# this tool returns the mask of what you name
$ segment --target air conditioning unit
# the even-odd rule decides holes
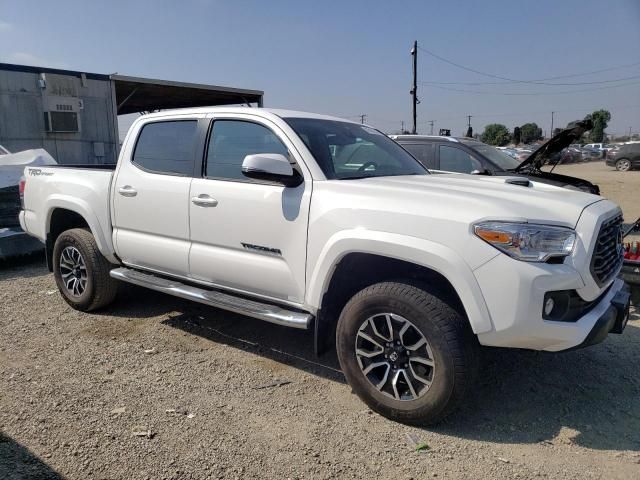
[[[80,121],[79,117],[80,111],[83,107],[83,101],[77,97],[55,96],[47,96],[45,101],[44,110],[44,117],[45,129],[47,132],[64,133],[75,133],[80,131]]]

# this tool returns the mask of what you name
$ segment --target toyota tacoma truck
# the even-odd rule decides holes
[[[116,166],[26,168],[21,226],[44,243],[49,265],[64,301],[79,311],[92,311],[111,304],[122,281],[288,327],[313,330],[318,355],[335,345],[343,373],[355,392],[373,410],[392,419],[411,424],[435,423],[451,412],[473,386],[480,345],[559,352],[600,342],[610,333],[621,333],[628,319],[629,293],[619,275],[623,259],[620,207],[602,197],[518,177],[444,174],[433,175],[393,140],[373,128],[333,117],[283,110],[220,107],[156,113],[140,117],[129,129]]]

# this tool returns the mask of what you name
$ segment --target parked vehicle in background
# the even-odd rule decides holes
[[[8,150],[1,145],[0,146],[0,155],[5,155],[10,154],[9,150]]]
[[[12,154],[3,149],[6,153],[0,154],[0,259],[19,255],[32,253],[43,249],[42,244],[32,237],[27,235],[20,226],[19,217],[21,206],[21,188],[24,184],[21,180],[25,166],[30,165],[35,167],[43,165],[53,165],[57,163],[44,149],[29,150]]]
[[[584,148],[580,149],[581,161],[586,162],[601,159],[604,151],[601,151],[597,149],[589,148]]]
[[[590,193],[599,194],[599,187],[586,180],[574,177],[542,171],[542,166],[549,162],[556,163],[566,145],[591,127],[591,123],[582,121],[570,128],[564,130],[522,161],[513,158],[497,148],[467,137],[432,136],[414,135],[391,135],[390,137],[398,142],[428,168],[436,172],[455,173],[502,176],[521,176],[531,180],[566,187],[583,190]]]
[[[554,165],[557,164],[567,164],[578,163],[582,161],[582,154],[580,150],[572,147],[567,147],[559,152],[550,156],[546,163]]]
[[[620,146],[619,148],[609,152],[606,161],[607,166],[615,167],[619,171],[628,171],[636,168],[640,168],[640,143],[629,143]]]
[[[519,155],[518,151],[514,148],[504,147],[495,147],[497,148],[505,153],[515,159],[519,159]]]
[[[628,321],[629,297],[624,282],[617,277],[623,263],[618,234],[622,220],[619,206],[598,196],[519,178],[476,175],[432,175],[402,147],[374,128],[341,119],[302,112],[230,107],[161,112],[138,118],[127,133],[115,171],[102,167],[27,167],[24,206],[19,218],[24,228],[46,244],[47,261],[63,298],[75,309],[86,312],[107,306],[115,297],[119,280],[290,327],[314,330],[318,353],[335,344],[342,371],[355,393],[375,411],[395,420],[412,424],[434,423],[448,415],[473,387],[480,345],[559,351],[600,342],[610,333],[621,333]],[[438,145],[451,162],[464,162],[468,155],[454,141]]]
[[[603,143],[589,143],[591,144],[587,144],[583,145],[583,148],[601,151],[605,150],[605,144]]]

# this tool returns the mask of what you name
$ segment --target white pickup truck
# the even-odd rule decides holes
[[[622,265],[621,212],[617,205],[598,196],[509,176],[433,175],[395,142],[371,127],[332,117],[291,111],[222,107],[156,113],[139,118],[128,132],[116,167],[26,167],[21,228],[45,243],[48,261],[63,298],[75,309],[88,311],[104,307],[114,299],[119,282],[127,282],[293,328],[315,329],[316,351],[322,353],[335,343],[342,369],[353,390],[374,410],[390,418],[412,424],[434,423],[446,416],[473,386],[480,345],[558,351],[600,342],[611,332],[622,333],[628,318],[629,294],[618,274]]]

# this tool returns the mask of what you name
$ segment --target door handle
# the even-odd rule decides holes
[[[191,200],[193,204],[203,207],[213,207],[217,206],[218,202],[217,200],[213,198],[206,194],[202,194],[196,197],[192,197]]]
[[[119,188],[118,191],[122,196],[131,197],[133,197],[137,195],[137,191],[132,187],[130,185],[126,185]]]

